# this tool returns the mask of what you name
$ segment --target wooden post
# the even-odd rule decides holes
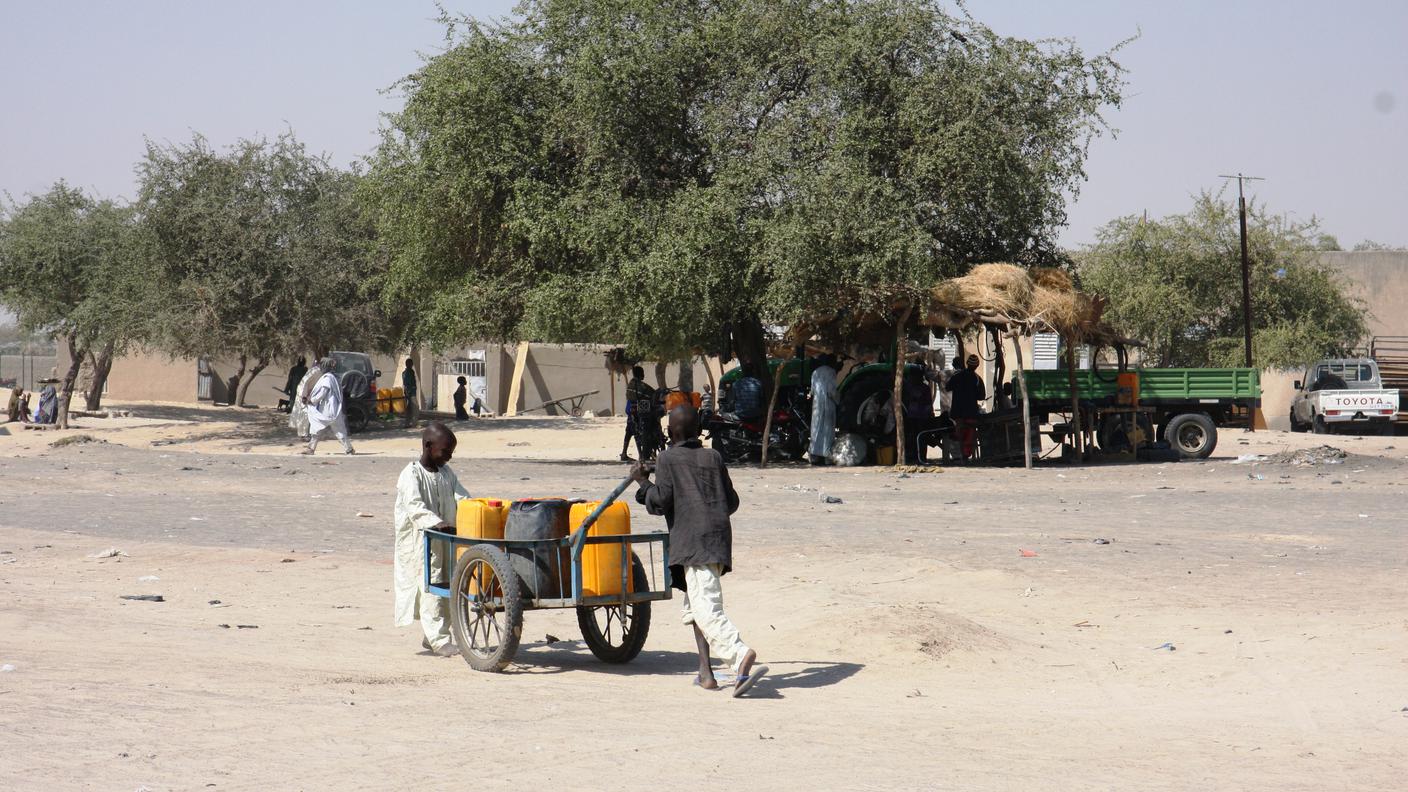
[[[1016,361],[1016,372],[1018,383],[1018,396],[1021,400],[1024,447],[1024,461],[1026,469],[1031,469],[1033,465],[1031,437],[1031,422],[1030,407],[1025,384],[1023,355],[1021,348],[1021,337],[1016,334],[1010,334],[1013,341]]]
[[[522,381],[526,367],[530,347],[529,342],[519,342],[517,349],[514,368],[511,380],[508,401],[503,413],[504,417],[512,417],[517,415]]]
[[[911,306],[905,309],[897,321],[895,348],[893,359],[895,369],[893,397],[893,410],[895,419],[896,445],[895,466],[905,465],[903,391],[903,379],[906,362],[905,327],[912,310]]]
[[[608,371],[610,390],[611,413],[613,417],[617,415],[616,402],[616,393],[615,386],[616,372],[608,365]]]
[[[784,369],[785,361],[779,365],[778,370],[772,378],[773,385],[765,419],[761,450],[760,467],[765,467],[767,463],[767,457],[769,446],[770,431],[781,381],[785,373]]]
[[[1083,462],[1084,456],[1084,447],[1080,415],[1078,386],[1076,372],[1076,358],[1074,345],[1069,339],[1066,344],[1067,348],[1068,380],[1071,393],[1072,407],[1072,423],[1071,428],[1074,434],[1073,442],[1078,462]]]

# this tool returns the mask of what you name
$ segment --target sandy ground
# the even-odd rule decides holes
[[[1401,790],[1408,742],[1408,522],[1402,514],[1408,438],[1327,438],[1352,456],[1336,466],[1234,462],[1235,457],[1318,445],[1326,437],[1225,431],[1216,458],[1203,463],[948,471],[902,477],[886,470],[736,469],[743,505],[735,521],[735,573],[724,579],[730,613],[773,673],[748,700],[692,688],[693,645],[673,602],[657,603],[646,651],[628,667],[602,665],[583,648],[570,612],[529,612],[518,663],[499,676],[419,653],[417,630],[391,626],[390,495],[395,475],[416,449],[414,434],[390,428],[358,438],[359,456],[297,457],[271,412],[129,404],[137,418],[76,420],[75,433],[106,441],[49,448],[64,432],[10,431],[0,442],[0,790],[387,790],[449,785],[496,791],[538,782],[556,789],[643,789],[694,784],[742,789]],[[501,419],[464,424],[455,469],[476,495],[599,495],[621,477],[619,420]],[[160,594],[163,603],[123,601],[120,594]],[[637,511],[637,531],[660,526]]]

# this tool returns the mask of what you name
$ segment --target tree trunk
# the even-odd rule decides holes
[[[692,358],[687,357],[678,361],[679,370],[678,379],[678,390],[687,393],[694,391],[694,382]]]
[[[763,431],[760,462],[760,467],[766,467],[768,457],[770,433],[774,414],[776,410],[776,404],[782,378],[780,375],[773,380]]]
[[[102,394],[113,363],[114,347],[113,342],[107,342],[96,354],[90,353],[93,370],[92,382],[87,397],[86,409],[91,412],[95,412],[101,409]]]
[[[68,429],[68,413],[73,393],[74,385],[83,362],[88,353],[87,346],[80,347],[72,335],[65,338],[70,358],[70,364],[61,385],[56,421],[59,429]]]
[[[1025,382],[1023,356],[1021,347],[1022,341],[1020,336],[1014,333],[1010,336],[1013,341],[1017,367],[1015,369],[1018,384],[1017,391],[1013,394],[1021,400],[1024,441],[1024,465],[1026,469],[1031,469],[1033,465],[1032,454],[1031,419],[1030,407]]]
[[[237,406],[244,407],[246,398],[247,390],[261,372],[269,365],[270,361],[269,357],[260,357],[256,362],[254,368],[250,371],[248,376],[239,386],[235,403]],[[244,358],[241,358],[243,368]]]
[[[741,365],[752,364],[761,383],[766,387],[771,387],[772,375],[769,365],[764,327],[757,318],[740,319],[733,323],[735,351]]]
[[[912,310],[912,307],[905,309],[897,322],[893,360],[895,369],[893,397],[892,397],[895,422],[896,451],[895,462],[896,467],[905,464],[905,446],[903,391],[903,380],[906,364],[906,338],[905,327]]]
[[[234,375],[227,380],[227,405],[233,405],[239,402],[236,395],[239,391],[247,366],[247,355],[241,354],[239,358],[239,367]]]

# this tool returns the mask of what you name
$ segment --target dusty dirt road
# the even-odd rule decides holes
[[[412,434],[387,430],[358,442],[365,456],[296,458],[268,415],[135,406],[140,418],[78,422],[100,442],[50,449],[58,433],[16,432],[0,439],[0,790],[400,790],[433,786],[629,790],[689,785],[743,789],[1400,790],[1408,767],[1408,520],[1402,515],[1408,438],[1329,438],[1352,455],[1337,465],[1234,462],[1235,456],[1310,447],[1324,437],[1226,432],[1218,456],[1206,463],[984,470],[898,476],[887,470],[737,469],[743,505],[735,521],[736,572],[725,579],[729,611],[773,673],[748,700],[692,688],[693,647],[673,601],[657,604],[646,652],[625,668],[601,665],[585,649],[569,612],[529,612],[519,661],[504,675],[475,674],[463,661],[419,655],[417,630],[391,627],[390,507],[394,478],[416,448]],[[623,466],[589,461],[619,452],[620,423],[563,419],[466,425],[454,467],[475,495],[589,497],[609,490]],[[123,594],[163,594],[163,603],[119,600]],[[638,510],[636,530],[659,527]]]

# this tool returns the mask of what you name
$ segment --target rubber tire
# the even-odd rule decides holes
[[[882,431],[878,432],[872,427],[861,426],[857,418],[860,407],[875,392],[893,393],[893,377],[882,373],[875,373],[864,377],[846,389],[845,393],[841,394],[841,400],[838,416],[838,427],[844,432],[855,432],[871,440],[886,433]]]
[[[1306,427],[1297,420],[1295,416],[1294,410],[1292,410],[1289,415],[1289,419],[1290,431],[1294,433],[1302,433],[1306,431]]]
[[[522,633],[523,604],[521,582],[513,571],[509,557],[499,548],[486,544],[471,545],[456,564],[452,580],[450,605],[452,634],[466,662],[477,671],[490,672],[501,672],[511,663],[518,649]],[[465,609],[459,606],[466,586],[471,560],[482,559],[488,563],[499,582],[503,603],[502,611],[506,633],[502,642],[494,652],[481,654],[474,651],[468,638]]]
[[[1317,414],[1313,416],[1312,433],[1319,435],[1333,434],[1333,432],[1329,426],[1324,420],[1323,416]]]
[[[369,423],[369,417],[366,410],[359,404],[352,403],[347,405],[344,411],[349,433],[360,433],[366,430]]]
[[[1166,436],[1170,445],[1178,450],[1183,459],[1206,459],[1213,453],[1217,444],[1217,434],[1216,427],[1211,418],[1203,413],[1182,413],[1169,420],[1166,431]],[[1191,425],[1202,430],[1204,438],[1202,444],[1196,447],[1185,447],[1180,436],[1184,428]]]
[[[651,617],[651,602],[647,601],[627,606],[632,627],[621,646],[612,646],[600,632],[594,615],[595,607],[577,607],[577,617],[584,642],[596,657],[606,663],[621,664],[629,662],[637,657],[643,648],[649,633]],[[649,591],[650,582],[638,557],[632,552],[632,571],[635,592]]]

